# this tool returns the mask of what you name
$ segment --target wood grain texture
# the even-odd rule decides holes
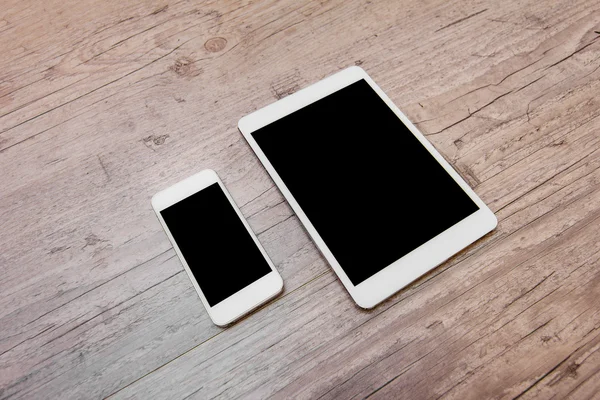
[[[0,18],[0,224],[0,398],[424,398],[594,398],[600,390],[600,10],[597,0],[357,1],[132,1],[4,1]],[[496,230],[371,311],[356,308],[235,126],[242,116],[351,65],[361,65],[475,189],[501,221]],[[219,173],[285,280],[283,295],[228,329],[217,328],[210,321],[150,207],[152,194],[209,166]]]

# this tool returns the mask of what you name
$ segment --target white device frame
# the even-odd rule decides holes
[[[283,281],[264,249],[251,229],[249,225],[216,173],[211,170],[204,170],[154,195],[152,199],[152,205],[159,220],[202,302],[206,309],[212,321],[219,326],[225,326],[233,322],[271,299],[281,292],[283,287]],[[225,194],[231,205],[242,222],[271,269],[271,272],[237,292],[213,306],[210,306],[171,233],[160,212],[170,206],[206,188],[216,182]]]
[[[283,194],[317,246],[338,276],[358,306],[368,309],[373,307],[489,232],[497,226],[497,218],[462,178],[386,95],[361,67],[350,67],[324,79],[244,117],[238,122],[238,127],[241,132]],[[476,204],[479,210],[394,262],[356,286],[352,283],[328,247],[257,143],[251,134],[263,127],[362,79],[366,81],[446,171]]]

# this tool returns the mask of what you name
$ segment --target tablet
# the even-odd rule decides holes
[[[371,308],[495,228],[497,221],[496,217],[460,176],[360,67],[351,67],[240,119],[238,127],[316,244],[359,307]]]

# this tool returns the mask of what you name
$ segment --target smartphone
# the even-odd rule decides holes
[[[217,326],[226,326],[273,298],[282,291],[283,281],[273,264],[216,173],[211,170],[204,170],[156,194],[152,199],[152,204],[157,216],[183,265],[211,319]]]

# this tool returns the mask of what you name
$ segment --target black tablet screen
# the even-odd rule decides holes
[[[366,81],[360,80],[312,104],[255,131],[252,135],[287,187],[355,286],[478,210],[476,205],[369,85]]]

